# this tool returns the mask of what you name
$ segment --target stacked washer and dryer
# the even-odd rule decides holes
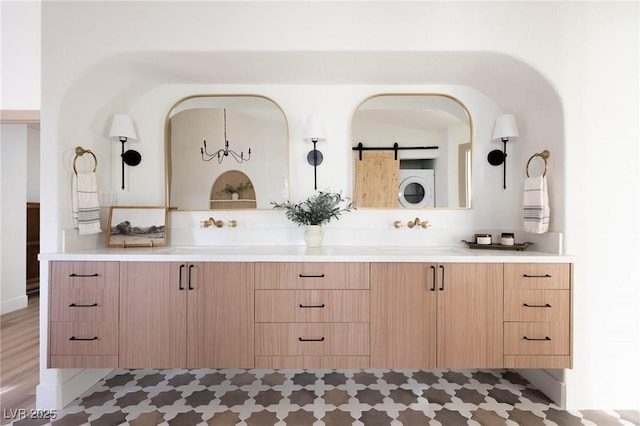
[[[415,207],[419,208],[430,207],[435,207],[435,174],[433,169],[414,169],[416,168],[404,169],[399,169],[399,189],[398,198],[400,207]]]

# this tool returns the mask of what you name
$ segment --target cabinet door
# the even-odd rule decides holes
[[[413,263],[373,263],[371,267],[371,286],[370,325],[371,343],[370,364],[371,368],[416,368],[427,369],[436,367],[436,299],[437,293],[434,281],[435,264]]]
[[[438,368],[501,368],[503,363],[503,264],[477,263],[438,264],[438,312],[437,319],[438,341],[437,360]]]
[[[121,276],[120,295],[120,335],[119,367],[124,368],[174,368],[186,365],[186,325],[187,291],[184,277],[186,265],[172,262],[122,262],[120,269]],[[179,282],[182,274],[183,282]]]
[[[252,263],[239,263],[218,262],[189,264],[187,274],[191,277],[188,284],[187,339],[187,368],[252,368],[254,364],[254,305],[253,298],[254,284]]]

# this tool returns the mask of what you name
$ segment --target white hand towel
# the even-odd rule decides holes
[[[541,175],[536,177],[530,177],[525,180],[524,189],[523,211],[524,215],[524,228],[527,232],[539,234],[547,232],[549,227],[550,211],[546,177]]]
[[[99,201],[97,187],[97,181],[95,173],[78,173],[73,175],[72,184],[72,214],[74,226],[80,235],[88,235],[102,232],[100,227],[99,208]]]

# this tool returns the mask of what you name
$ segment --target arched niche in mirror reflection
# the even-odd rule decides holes
[[[167,197],[169,206],[181,210],[209,210],[213,183],[227,171],[236,170],[247,175],[254,187],[256,208],[261,209],[271,208],[270,202],[288,200],[288,125],[283,110],[272,100],[258,95],[195,95],[177,102],[167,115],[165,141],[166,145]],[[224,116],[226,109],[226,134],[230,149],[246,156],[251,148],[250,160],[239,163],[230,155],[224,157],[220,163],[217,157],[205,162],[200,154],[205,139],[209,153],[225,147]]]
[[[470,115],[466,107],[456,98],[442,94],[383,94],[370,97],[361,103],[354,113],[352,121],[352,146],[356,147],[360,143],[366,148],[376,149],[363,152],[363,160],[360,160],[360,151],[353,150],[354,172],[354,202],[357,207],[418,208],[471,208],[472,123]],[[396,159],[394,151],[383,149],[393,147],[395,142],[401,148]],[[433,198],[422,202],[420,185],[425,185],[423,196]],[[403,197],[401,191],[402,187],[413,192]],[[404,149],[402,148],[429,147],[429,149]]]

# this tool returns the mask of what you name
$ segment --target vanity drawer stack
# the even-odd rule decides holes
[[[109,368],[118,366],[118,314],[119,262],[75,262],[57,261],[51,263],[50,275],[49,320],[49,368]]]
[[[571,319],[571,295],[572,269],[570,264],[556,263],[551,264],[541,263],[506,263],[504,267],[504,340],[505,368],[572,368]]]
[[[367,263],[286,262],[282,263],[255,263],[255,303],[256,325],[255,332],[256,368],[308,368],[336,369],[345,368],[367,368],[369,364],[369,269]]]

